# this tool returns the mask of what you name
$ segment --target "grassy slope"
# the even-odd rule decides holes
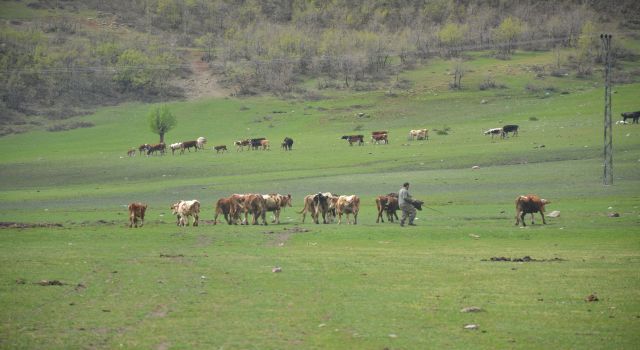
[[[169,104],[179,118],[178,127],[167,135],[168,142],[206,136],[211,146],[246,137],[266,136],[273,141],[273,151],[217,154],[210,151],[163,157],[125,157],[127,148],[158,139],[146,127],[145,115],[150,106],[136,104],[102,109],[90,118],[97,127],[60,133],[37,132],[0,138],[0,221],[59,222],[65,226],[59,229],[1,229],[0,338],[1,348],[114,348],[213,348],[632,348],[640,341],[638,191],[638,126],[614,127],[615,186],[602,187],[602,89],[597,82],[570,78],[537,80],[527,67],[551,61],[551,55],[524,53],[505,63],[480,56],[471,63],[463,92],[447,91],[449,63],[439,61],[403,77],[416,81],[413,90],[392,98],[380,93],[359,93],[316,102],[281,101],[270,98],[207,100]],[[205,206],[203,218],[211,220],[214,200],[233,192],[291,192],[295,206],[284,211],[284,226],[175,228],[167,208],[177,198],[199,198]],[[301,225],[310,232],[291,233],[286,230],[300,224],[299,211],[302,195],[322,190],[359,194],[364,200],[359,226]],[[441,212],[421,211],[418,229],[400,231],[396,225],[374,224],[373,196],[394,191],[406,180],[411,181],[413,194]],[[547,225],[520,229],[513,226],[513,197],[524,192],[538,193],[553,202],[548,209],[563,212]],[[392,144],[384,146],[347,147],[340,135],[389,129]],[[144,229],[128,230],[124,205],[136,199],[150,203],[147,224]],[[613,115],[637,108],[638,84],[615,87]],[[492,142],[480,130],[509,123],[521,125],[519,137]],[[427,142],[406,142],[406,131],[417,127],[439,128],[452,127],[450,136],[434,135]],[[538,259],[562,258],[566,261],[521,264],[482,262],[492,256],[522,257],[526,254]],[[489,68],[508,89],[476,91]],[[523,88],[529,83],[558,89],[548,97],[529,94]],[[285,135],[295,138],[294,152],[281,152],[276,145]],[[43,279],[59,279],[70,285],[44,288],[30,283]],[[460,308],[475,305],[487,310],[477,314],[462,314]],[[584,303],[584,296],[597,291],[599,303]],[[463,324],[479,323],[479,332],[463,331]],[[623,215],[618,219],[607,218],[608,208]],[[275,265],[283,267],[283,274],[270,273]],[[355,117],[358,112],[368,113],[368,118]],[[28,284],[15,284],[22,277]]]

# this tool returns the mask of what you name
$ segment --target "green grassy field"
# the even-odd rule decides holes
[[[287,348],[364,349],[486,348],[633,349],[640,343],[640,126],[614,126],[614,186],[602,186],[603,89],[599,74],[590,79],[536,77],[529,67],[553,62],[551,53],[519,53],[509,61],[497,61],[480,54],[471,61],[462,92],[447,90],[449,63],[437,61],[400,77],[414,82],[413,89],[396,91],[393,97],[383,92],[326,92],[327,99],[312,102],[264,97],[167,103],[178,119],[178,126],[166,135],[167,143],[207,136],[209,150],[172,156],[126,157],[127,148],[158,141],[145,124],[149,105],[133,104],[101,109],[88,118],[96,127],[56,133],[37,131],[0,138],[0,221],[33,224],[56,224],[60,226],[0,229],[0,348],[283,349]],[[281,225],[255,226],[212,225],[214,203],[219,197],[248,192],[293,194],[294,206],[283,211]],[[301,224],[302,197],[320,191],[359,195],[363,201],[358,226]],[[430,208],[418,213],[417,227],[403,228],[391,223],[375,224],[375,196],[396,191],[408,180],[414,197],[425,200]],[[546,211],[560,210],[560,217],[523,228],[514,226],[514,197],[533,192],[552,201]],[[198,198],[203,205],[201,227],[177,228],[168,206],[179,199]],[[615,86],[613,116],[638,108],[639,84]],[[350,146],[339,136],[389,129],[390,145]],[[150,204],[144,228],[128,229],[126,205],[135,200]],[[234,152],[232,141],[249,137],[268,137],[272,143],[272,151]],[[482,130],[506,124],[520,124],[519,136],[497,141],[482,135]],[[481,91],[477,87],[489,71],[507,88]],[[407,141],[408,129],[430,128],[429,141]],[[292,153],[276,147],[286,135],[296,140]],[[491,257],[521,258],[525,256],[538,260],[529,262],[494,262]],[[226,143],[232,152],[217,155],[210,147]],[[548,92],[527,92],[527,84],[548,88]],[[40,280],[59,280],[63,286],[40,286]],[[462,307],[481,307],[481,313],[461,313]],[[586,303],[585,298],[595,293],[600,300]],[[477,324],[478,330],[464,330],[466,324]],[[450,127],[448,136],[433,131]]]

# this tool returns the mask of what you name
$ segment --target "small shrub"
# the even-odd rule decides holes
[[[528,119],[531,121],[538,121],[539,119],[537,117],[533,116]]]
[[[364,129],[364,125],[360,124],[359,124],[355,126],[353,130],[354,131],[362,131]]]
[[[444,126],[443,129],[433,129],[436,134],[439,135],[448,135],[451,130],[451,128],[447,126]]]

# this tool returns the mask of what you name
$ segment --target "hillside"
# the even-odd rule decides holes
[[[381,1],[336,1],[324,4],[301,1],[212,1],[208,2],[173,0],[119,1],[34,1],[0,1],[1,68],[4,72],[0,85],[0,135],[47,129],[55,131],[92,126],[87,122],[68,122],[67,118],[91,114],[97,107],[128,102],[164,102],[205,97],[268,95],[312,101],[335,92],[410,90],[411,86],[397,79],[400,74],[422,68],[432,60],[451,59],[451,66],[469,59],[473,52],[482,52],[506,61],[518,50],[541,50],[554,52],[557,57],[547,74],[592,77],[601,64],[598,36],[603,30],[614,34],[615,82],[625,84],[637,81],[639,71],[626,69],[638,58],[637,46],[627,45],[628,39],[637,36],[638,24],[628,13],[639,13],[636,1],[618,1],[612,6],[600,1],[578,4],[572,1],[549,2],[411,1],[388,3]]]

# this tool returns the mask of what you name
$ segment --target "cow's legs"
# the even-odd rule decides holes
[[[546,225],[546,221],[545,220],[543,211],[541,209],[540,214],[544,225],[545,223]]]
[[[194,219],[193,226],[198,226],[199,219],[199,215],[198,214],[194,214]]]
[[[355,211],[353,215],[354,219],[354,225],[358,224],[357,223],[357,219],[358,213],[356,212]]]

